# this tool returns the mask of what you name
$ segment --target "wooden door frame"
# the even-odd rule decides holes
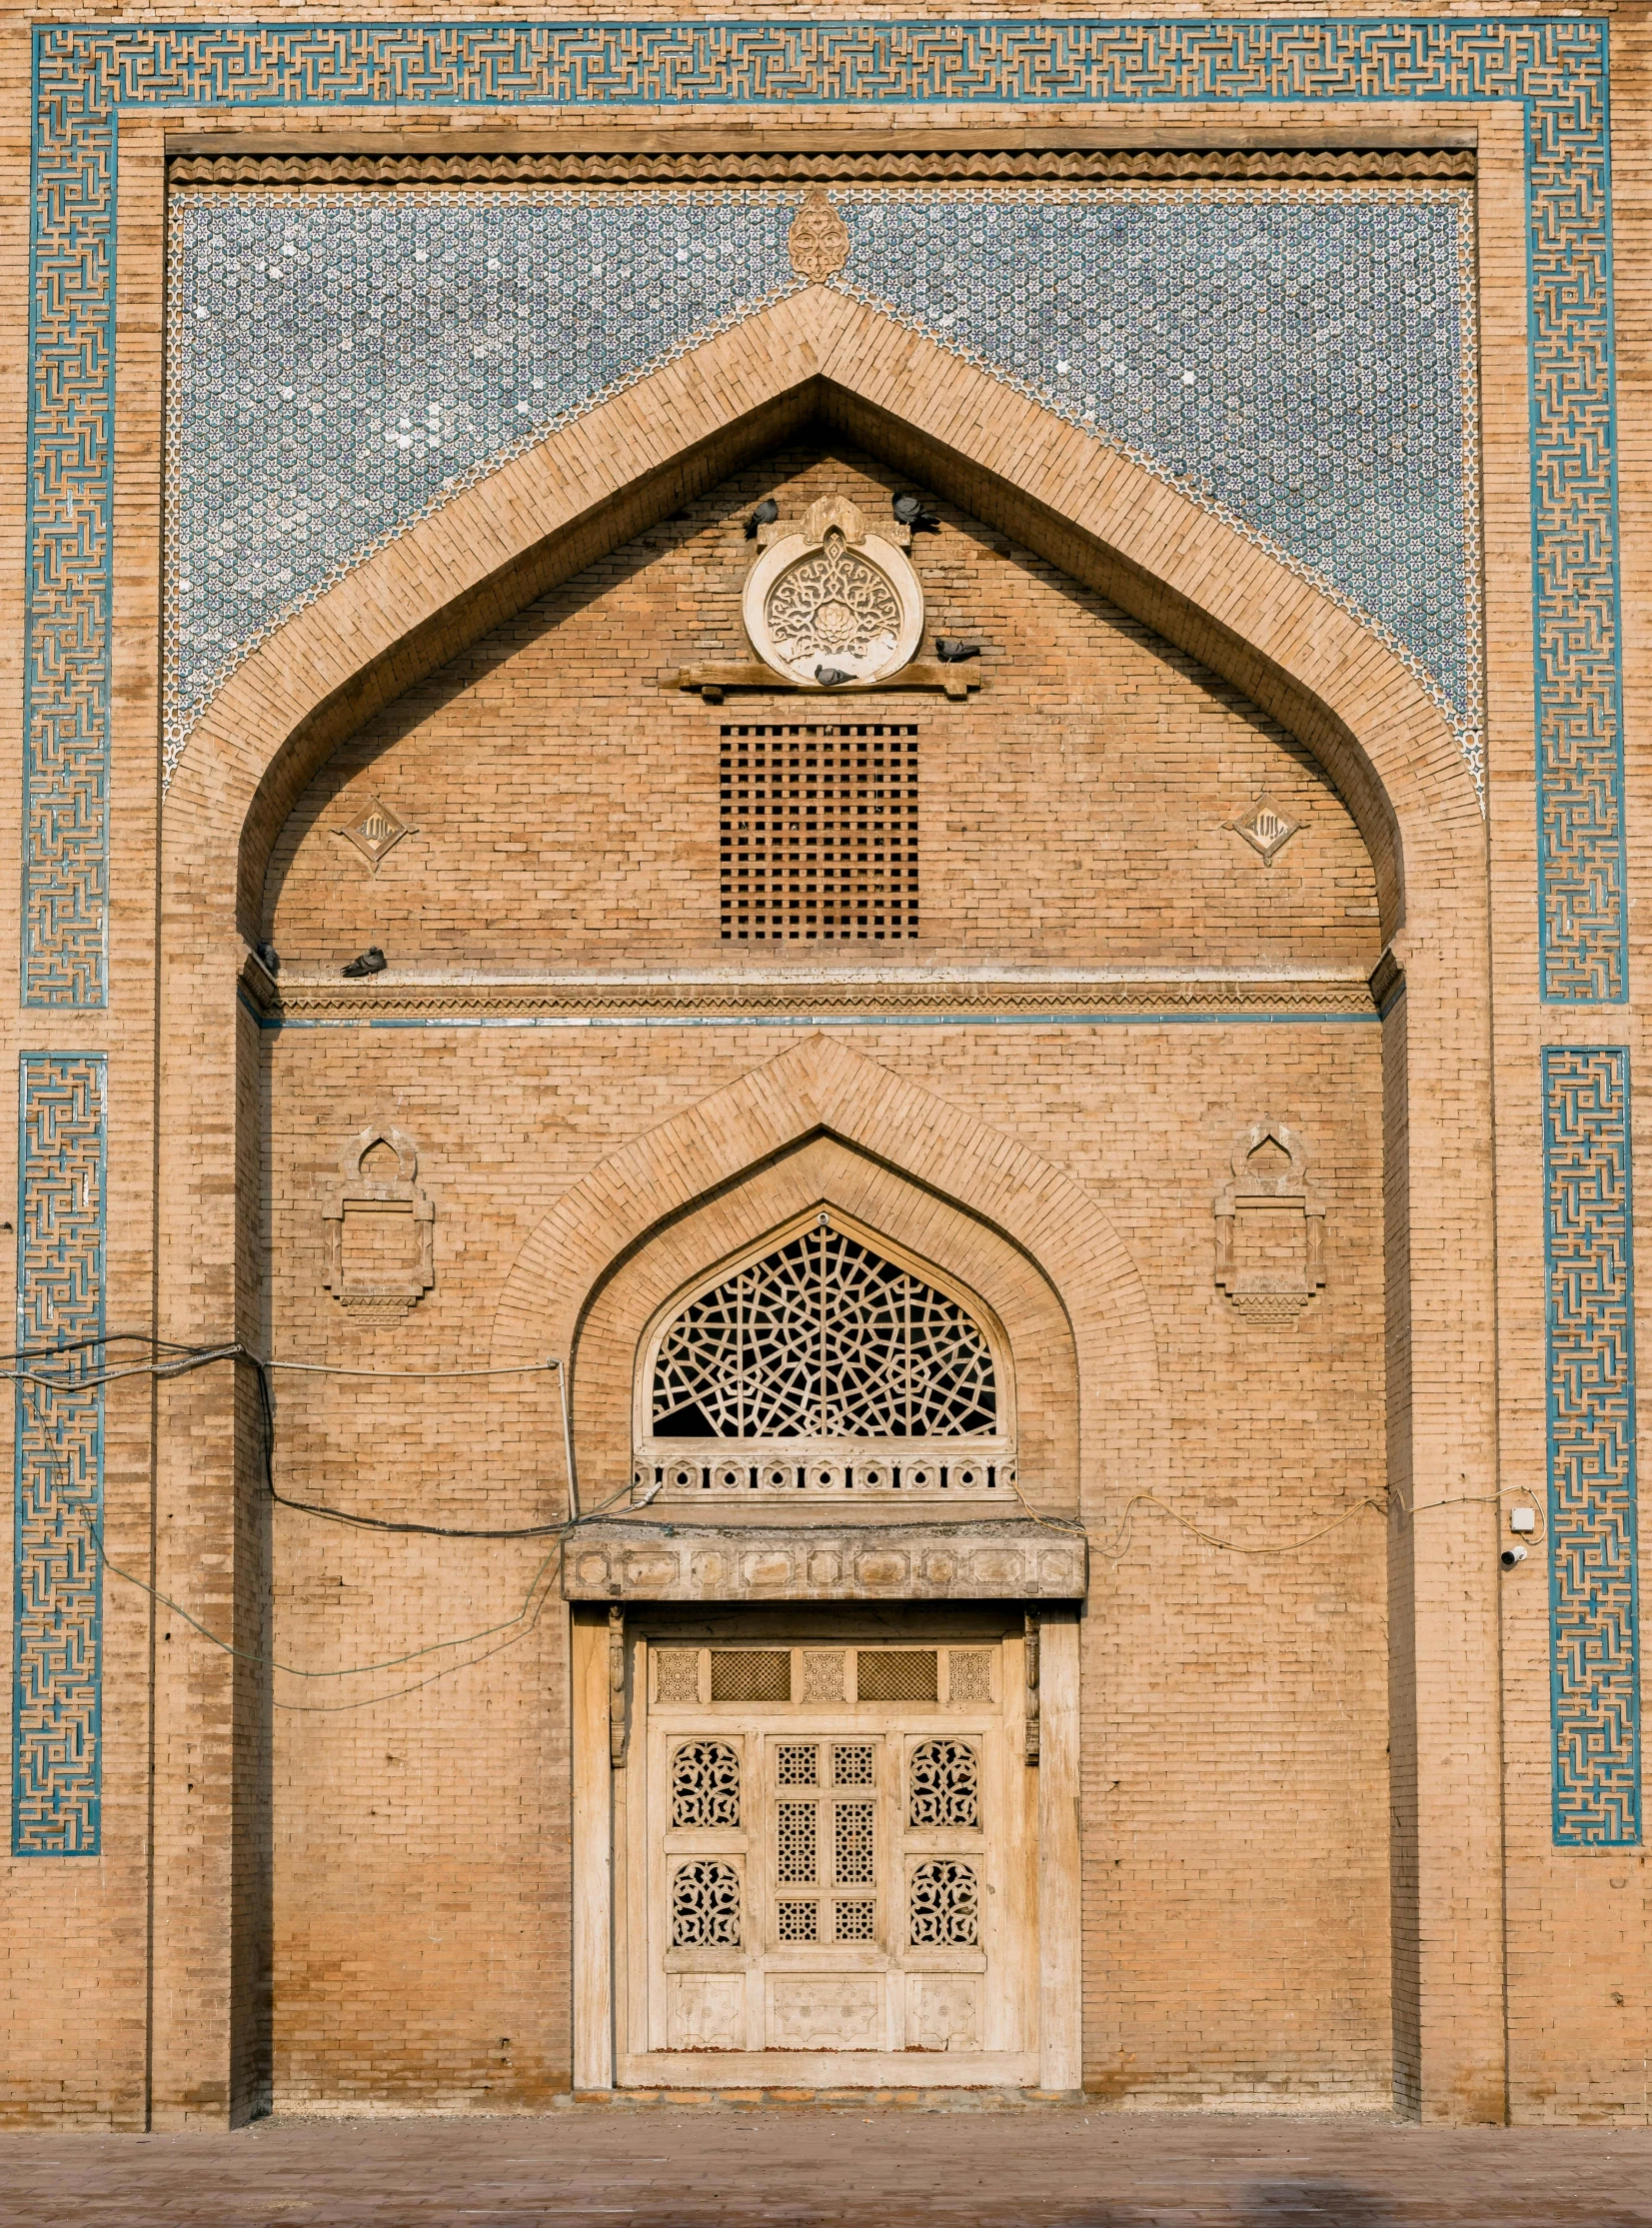
[[[616,1768],[612,1735],[609,1619],[600,1604],[573,1603],[570,1659],[572,1670],[573,2050],[575,2094],[605,2092],[616,2087],[618,1934],[615,1880],[618,1816],[626,1800],[628,1763]],[[1081,2088],[1082,1963],[1078,1814],[1079,1696],[1078,1617],[1076,1604],[1040,1603],[1040,1626],[1037,1898],[1039,2091],[1069,2094]]]

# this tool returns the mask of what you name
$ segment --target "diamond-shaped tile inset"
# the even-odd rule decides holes
[[[383,860],[402,839],[415,831],[379,800],[373,797],[355,820],[337,832],[352,844],[368,862],[375,874]]]
[[[1260,857],[1264,865],[1268,866],[1301,825],[1265,796],[1254,803],[1247,815],[1229,824]]]

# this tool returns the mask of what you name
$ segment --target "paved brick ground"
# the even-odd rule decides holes
[[[43,2135],[0,2137],[0,2221],[7,2228],[116,2223],[122,2228],[433,2228],[434,2223],[523,2228],[602,2221],[647,2228],[1455,2228],[1590,2223],[1592,2228],[1640,2228],[1652,2223],[1652,2129],[1436,2131],[1369,2121],[1132,2116],[1070,2110],[958,2113],[574,2107],[531,2120],[268,2121],[238,2134],[136,2137]]]

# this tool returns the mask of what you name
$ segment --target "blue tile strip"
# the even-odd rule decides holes
[[[102,1388],[85,1384],[103,1365],[96,1347],[28,1365],[56,1383],[19,1383],[16,1389],[12,1854],[20,1857],[97,1855],[101,1839],[101,1567],[92,1532],[103,1516]],[[24,1053],[20,1065],[17,1344],[47,1348],[103,1335],[104,1328],[105,1202],[105,1063],[103,1055]]]
[[[40,1007],[95,1007],[106,998],[106,892],[115,125],[119,112],[184,105],[246,112],[279,107],[797,106],[815,103],[1223,104],[1521,101],[1526,120],[1542,994],[1557,1004],[1588,1005],[1625,999],[1624,855],[1605,22],[1570,19],[1395,18],[1245,21],[448,24],[53,25],[36,31],[26,755],[24,1002]]]
[[[1553,1745],[1553,1838],[1558,1847],[1636,1846],[1642,1833],[1639,1709],[1629,1054],[1622,1047],[1545,1049],[1542,1057],[1545,1156],[1548,1418],[1548,1539]]]

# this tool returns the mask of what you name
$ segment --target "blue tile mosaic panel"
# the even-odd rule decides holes
[[[1229,104],[1261,105],[1520,102],[1525,112],[1534,550],[1535,697],[1542,996],[1559,1004],[1621,1002],[1627,995],[1607,84],[1608,25],[1600,19],[1438,16],[1381,18],[597,23],[493,22],[58,24],[36,29],[25,673],[23,1000],[33,1006],[103,1003],[112,490],[107,439],[116,372],[112,269],[117,117],[124,111],[451,107],[525,109],[914,103],[1131,106],[1175,101],[1218,115]]]
[[[54,1382],[17,1384],[14,1489],[14,1678],[12,1852],[16,1857],[97,1855],[101,1836],[101,1564],[92,1530],[101,1526],[103,1481],[102,1389],[86,1382],[103,1368],[102,1349],[84,1346],[77,1353],[28,1365]],[[103,1055],[25,1053],[20,1064],[17,1345],[40,1349],[101,1337],[104,1331],[105,1062]]]
[[[837,195],[853,245],[839,286],[959,354],[1167,479],[1375,626],[1443,710],[1479,777],[1482,739],[1472,193],[1466,188],[1258,188],[1226,187],[847,191]]]
[[[1425,683],[1479,773],[1480,712],[1471,195],[1459,189],[1009,189],[954,192],[872,188],[837,195],[852,241],[841,288],[933,338],[1171,480],[1375,625]],[[752,310],[798,289],[785,238],[801,194],[776,191],[194,192],[173,201],[169,340],[167,771],[225,675],[284,618],[462,487]]]
[[[1561,1846],[1628,1846],[1641,1840],[1629,1053],[1622,1047],[1544,1050],[1548,1414],[1548,1545],[1552,1670],[1554,1841]]]

